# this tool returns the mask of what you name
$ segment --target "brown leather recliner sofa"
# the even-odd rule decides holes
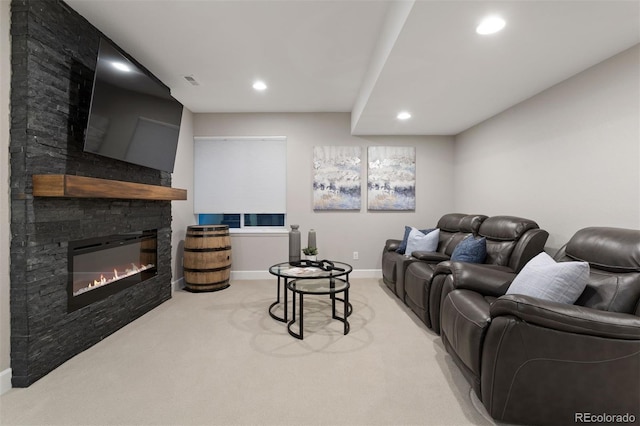
[[[482,220],[476,234],[486,240],[486,257],[483,264],[468,264],[474,266],[477,273],[499,271],[514,275],[533,257],[543,251],[546,242],[549,235],[547,231],[540,229],[537,223],[528,219],[512,216],[493,216]],[[416,261],[407,265],[404,277],[405,302],[420,319],[436,333],[440,333],[440,309],[442,288],[447,277],[442,271],[447,271],[448,261],[432,262]]]
[[[382,269],[383,281],[404,303],[405,299],[404,278],[405,271],[409,264],[420,259],[429,263],[436,263],[450,259],[451,254],[458,243],[469,235],[477,233],[479,226],[487,217],[482,215],[469,215],[461,213],[450,213],[442,216],[437,223],[436,228],[440,230],[438,247],[436,252],[416,252],[416,258],[397,251],[401,244],[401,240],[395,239],[387,239],[382,254]]]
[[[550,425],[594,422],[602,415],[602,423],[640,422],[640,231],[616,228],[586,228],[577,232],[554,258],[557,262],[578,261],[589,262],[587,286],[573,305],[519,294],[505,294],[514,279],[514,274],[500,269],[487,270],[480,265],[453,262],[437,265],[436,275],[444,279],[441,298],[441,336],[445,347],[470,383],[490,415],[498,421],[522,424]]]

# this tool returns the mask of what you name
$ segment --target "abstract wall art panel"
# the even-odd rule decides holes
[[[415,185],[416,181],[415,168],[415,147],[399,147],[369,146],[368,151],[368,210],[415,210]]]
[[[315,146],[313,152],[313,210],[361,210],[361,148],[357,146]]]

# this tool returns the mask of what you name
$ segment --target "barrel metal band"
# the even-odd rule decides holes
[[[228,246],[227,247],[211,248],[184,248],[184,251],[189,252],[209,252],[226,251],[232,249],[230,248],[232,247]]]
[[[228,286],[229,281],[230,280],[226,279],[225,280],[203,283],[196,283],[184,280],[187,285],[194,286],[190,289],[193,290],[198,289],[198,287],[210,286],[215,285],[227,284],[227,286],[223,288],[229,287]]]
[[[228,231],[226,233],[214,234],[191,234],[187,233],[186,236],[190,238],[207,238],[223,236],[228,236],[230,235]]]
[[[205,269],[201,268],[191,268],[183,267],[184,271],[189,272],[217,272],[229,269],[231,268],[231,265],[227,265],[227,266],[216,268]]]

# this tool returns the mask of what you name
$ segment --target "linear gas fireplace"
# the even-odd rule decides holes
[[[151,230],[69,242],[68,313],[95,302],[157,275],[157,230]]]

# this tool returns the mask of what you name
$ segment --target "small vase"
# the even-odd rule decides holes
[[[315,261],[317,261],[317,255],[305,255],[306,260]]]
[[[289,262],[300,261],[301,257],[300,252],[301,254],[301,237],[300,233],[298,229],[300,225],[291,225],[291,230],[289,233]]]
[[[310,229],[308,233],[308,242],[307,246],[310,248],[317,248],[316,241],[316,233],[314,229]]]

